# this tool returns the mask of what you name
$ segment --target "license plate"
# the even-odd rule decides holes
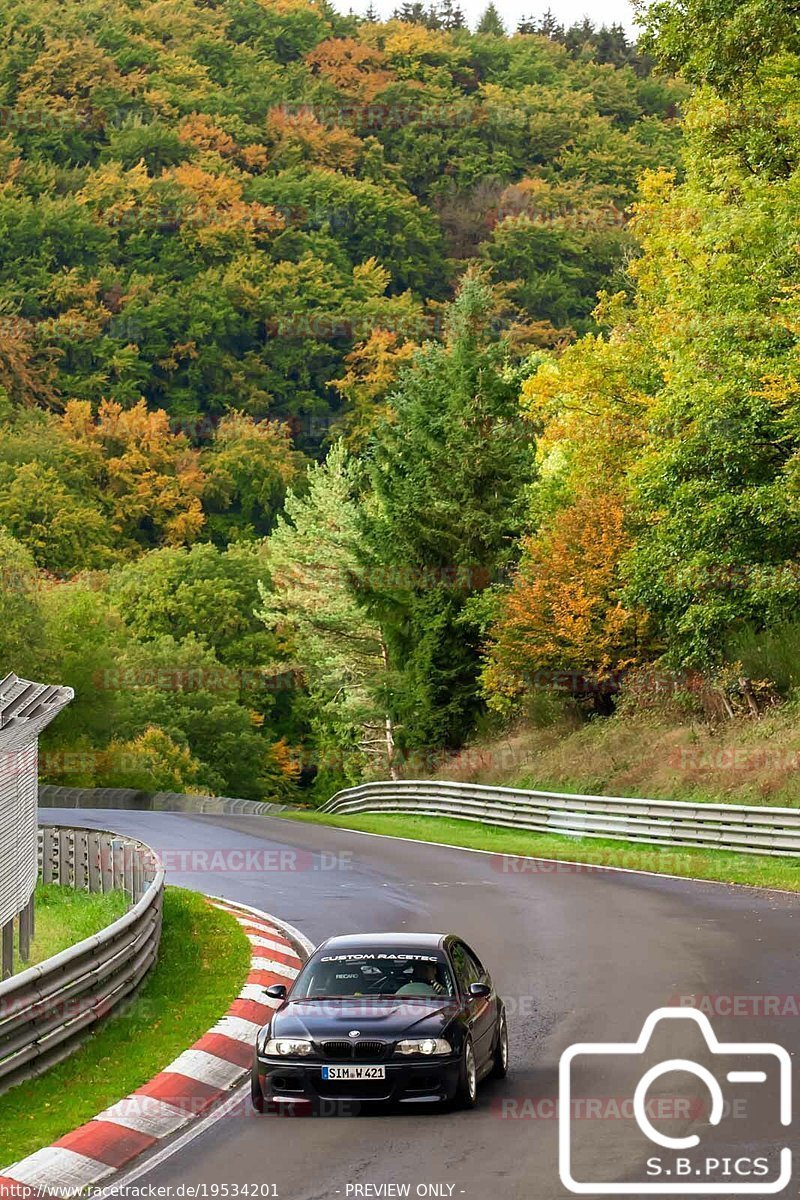
[[[364,1066],[360,1065],[346,1066],[331,1065],[322,1067],[322,1080],[360,1081],[369,1080],[385,1080],[385,1066]]]

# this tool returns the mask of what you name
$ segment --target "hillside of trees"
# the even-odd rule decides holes
[[[489,692],[499,700],[523,687],[530,666],[614,672],[660,655],[673,668],[725,673],[726,663],[785,691],[799,682],[791,660],[798,599],[798,408],[798,125],[794,105],[800,36],[783,6],[771,10],[756,51],[733,3],[705,8],[691,0],[684,6],[656,5],[651,16],[654,39],[666,65],[682,71],[697,87],[686,109],[683,182],[666,170],[647,174],[632,226],[644,252],[629,268],[634,292],[605,297],[596,316],[605,327],[545,361],[523,384],[522,404],[537,431],[538,477],[532,490],[536,521],[524,544],[520,570],[501,604],[486,675]],[[580,593],[571,584],[570,554],[586,564]]]
[[[657,663],[680,703],[759,711],[800,686],[791,652],[797,601],[798,377],[796,31],[788,6],[764,6],[756,40],[737,0],[662,0],[652,8],[647,42],[633,47],[619,30],[566,29],[549,13],[508,36],[490,14],[470,33],[450,7],[405,6],[387,23],[343,15],[310,0],[0,1],[0,665],[75,686],[78,699],[52,730],[41,764],[49,780],[278,798],[328,794],[338,783],[454,752],[479,728],[529,715],[544,693],[602,716]]]

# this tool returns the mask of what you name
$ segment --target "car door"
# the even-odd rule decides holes
[[[494,1039],[496,1014],[496,998],[493,993],[485,997],[472,997],[469,990],[472,983],[484,983],[492,988],[491,980],[475,953],[461,939],[456,939],[451,943],[450,952],[460,991],[463,996],[479,1073],[484,1071],[492,1055]]]

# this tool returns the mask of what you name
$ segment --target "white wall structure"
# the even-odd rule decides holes
[[[21,947],[24,953],[30,931],[30,906],[37,879],[38,735],[74,697],[71,688],[40,684],[9,674],[0,680],[0,927],[2,934],[2,978],[11,972],[10,962],[13,946],[13,920],[22,913],[27,914],[20,930]]]

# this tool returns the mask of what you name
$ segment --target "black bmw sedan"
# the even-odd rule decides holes
[[[476,1103],[478,1083],[486,1076],[504,1077],[508,1068],[508,1036],[505,1009],[484,966],[470,947],[454,934],[375,933],[330,938],[313,953],[288,991],[282,984],[266,988],[267,996],[284,1001],[258,1035],[252,1074],[252,1102],[257,1111],[324,1107],[326,1102],[391,1103],[439,1103],[471,1108]]]

